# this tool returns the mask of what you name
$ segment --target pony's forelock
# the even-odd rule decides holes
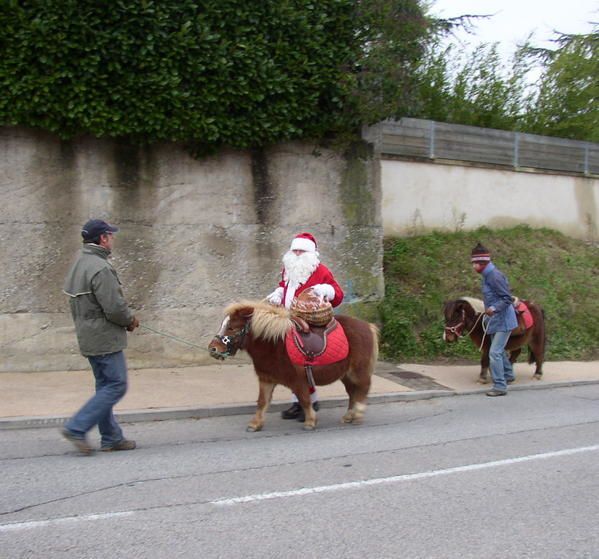
[[[255,337],[264,339],[268,341],[276,341],[280,339],[284,339],[287,332],[292,326],[289,311],[283,307],[273,305],[263,301],[252,301],[244,300],[230,304],[225,310],[226,315],[230,316],[245,309],[252,308],[250,330]]]

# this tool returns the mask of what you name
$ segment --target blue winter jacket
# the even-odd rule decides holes
[[[482,272],[482,291],[485,308],[492,308],[494,312],[493,316],[489,318],[487,333],[492,334],[498,332],[505,332],[513,330],[518,325],[509,285],[508,281],[504,274],[498,270],[491,261]]]

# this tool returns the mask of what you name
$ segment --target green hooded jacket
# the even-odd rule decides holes
[[[68,295],[80,350],[83,356],[93,356],[122,351],[127,345],[127,333],[126,328],[133,321],[133,314],[125,301],[120,282],[116,272],[108,260],[110,252],[103,247],[93,244],[85,244],[78,258],[71,268],[66,278],[63,291]]]

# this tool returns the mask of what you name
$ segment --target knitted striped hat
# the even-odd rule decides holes
[[[488,262],[491,260],[491,256],[490,251],[486,248],[479,242],[472,250],[471,255],[471,262]]]

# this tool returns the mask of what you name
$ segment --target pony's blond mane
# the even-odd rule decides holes
[[[476,298],[470,297],[464,296],[466,297],[460,297],[458,300],[464,301],[470,304],[474,311],[478,314],[482,314],[485,310],[484,302],[481,300]]]
[[[257,301],[243,300],[233,303],[225,308],[225,314],[229,316],[238,311],[249,307],[253,309],[250,330],[255,337],[274,342],[278,340],[284,339],[287,332],[292,326],[289,311],[283,307],[273,305],[263,301]]]

